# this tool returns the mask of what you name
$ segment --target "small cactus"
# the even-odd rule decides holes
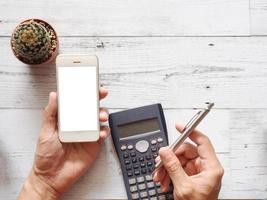
[[[55,32],[51,26],[42,21],[30,19],[18,25],[12,35],[11,39],[11,43],[13,51],[16,57],[23,62],[29,64],[41,64],[49,60],[54,52],[56,51],[57,45],[57,40]]]

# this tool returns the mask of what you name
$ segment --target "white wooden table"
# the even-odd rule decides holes
[[[42,109],[47,101],[48,92],[56,89],[55,66],[29,67],[19,62],[12,54],[10,47],[10,36],[13,29],[19,22],[31,17],[43,18],[52,24],[60,37],[60,53],[78,52],[98,54],[100,61],[100,81],[109,91],[109,97],[102,102],[103,106],[110,108],[111,112],[161,101],[164,108],[171,142],[177,136],[174,126],[175,121],[185,122],[195,113],[194,108],[203,106],[205,101],[215,101],[216,107],[200,127],[211,139],[216,148],[217,153],[225,169],[225,174],[220,199],[267,199],[267,50],[267,0],[130,0],[126,1],[112,0],[58,0],[1,0],[0,5],[0,199],[15,199],[32,164],[36,141],[41,123]],[[97,161],[89,172],[65,195],[62,199],[127,199],[118,161],[110,138],[106,142]]]

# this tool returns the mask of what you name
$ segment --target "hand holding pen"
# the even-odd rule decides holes
[[[198,125],[206,116],[214,105],[214,103],[209,103],[207,107],[203,110],[202,111],[198,111],[191,119],[183,129],[181,133],[183,134],[171,145],[170,144],[170,149],[174,151],[175,152],[183,143],[186,139],[193,131]],[[161,167],[162,167],[163,164],[161,160],[158,160],[155,166],[155,168],[153,172],[152,171],[152,175]]]
[[[207,136],[200,132],[194,129],[189,135],[189,137],[196,145],[182,142],[179,148],[174,151],[169,147],[162,147],[159,152],[160,159],[162,163],[162,167],[157,168],[154,174],[153,180],[160,183],[162,192],[167,192],[171,181],[174,188],[173,196],[174,194],[174,199],[197,199],[202,200],[206,199],[213,200],[217,199],[221,184],[221,181],[224,171],[218,159],[211,143]],[[184,136],[185,132],[195,122],[191,122],[186,126],[176,125],[177,130]],[[199,121],[200,112],[195,119],[189,121]],[[180,141],[185,139],[181,139],[182,135],[178,140]],[[174,144],[178,144],[177,140]]]

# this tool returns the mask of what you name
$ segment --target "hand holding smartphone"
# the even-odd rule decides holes
[[[100,127],[99,122],[99,84],[98,77],[99,73],[98,66],[98,60],[96,56],[88,55],[65,55],[63,54],[58,56],[56,60],[57,76],[58,104],[59,105],[58,116],[59,138],[61,142],[88,142],[97,141],[99,138]]]

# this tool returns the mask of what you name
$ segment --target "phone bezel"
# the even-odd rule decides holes
[[[100,124],[98,119],[97,121],[98,125],[97,126],[98,130],[76,131],[61,131],[60,126],[61,122],[60,121],[60,107],[59,103],[60,95],[58,77],[58,68],[61,67],[74,67],[79,66],[88,67],[92,67],[92,66],[96,67],[96,79],[97,83],[96,86],[97,86],[96,90],[97,100],[96,104],[97,108],[97,116],[99,120],[99,73],[98,60],[97,56],[93,55],[81,54],[61,54],[57,56],[56,61],[57,86],[58,98],[58,130],[59,138],[61,142],[91,142],[96,141],[99,139],[100,133]]]

